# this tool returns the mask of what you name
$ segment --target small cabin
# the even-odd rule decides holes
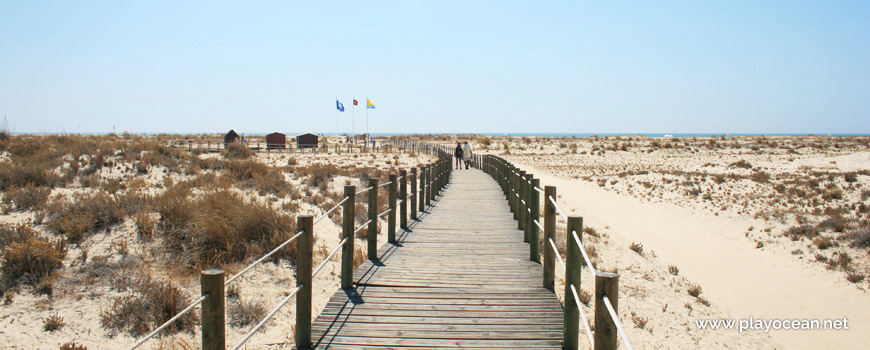
[[[297,148],[301,149],[302,148],[317,148],[318,144],[318,136],[310,133],[305,134],[297,136]]]
[[[235,142],[239,141],[239,136],[234,130],[230,130],[225,136],[224,139],[224,143],[226,144]]]
[[[286,135],[278,132],[275,132],[270,134],[266,135],[266,149],[282,149],[286,148]]]

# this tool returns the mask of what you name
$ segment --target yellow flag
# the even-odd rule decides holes
[[[375,109],[375,106],[371,100],[367,98],[367,109]]]

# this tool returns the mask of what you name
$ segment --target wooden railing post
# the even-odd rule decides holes
[[[525,192],[526,186],[525,177],[526,171],[521,169],[517,178],[518,184],[517,188],[519,196],[518,199],[518,209],[516,217],[517,219],[517,229],[524,230],[525,226],[525,219],[526,207],[524,203],[526,199],[525,198]],[[526,242],[528,241],[526,237]]]
[[[312,293],[312,274],[313,256],[312,256],[314,237],[313,228],[313,216],[309,215],[297,216],[297,228],[303,231],[302,235],[298,239],[296,243],[297,252],[296,259],[296,284],[301,287],[296,296],[296,328],[295,333],[296,347],[299,349],[307,349],[311,347],[312,343],[311,339]]]
[[[368,192],[368,218],[369,220],[366,237],[367,241],[368,259],[374,260],[377,259],[377,254],[378,214],[378,179],[369,179],[369,187],[371,188]]]
[[[203,350],[225,350],[225,296],[224,291],[225,271],[218,269],[210,269],[201,272],[201,296],[208,294],[208,297],[201,303],[201,325],[202,333],[201,338]]]
[[[526,203],[526,208],[523,212],[524,234],[525,243],[530,240],[531,227],[535,225],[531,221],[531,198],[534,191],[531,185],[532,174],[526,174],[523,180],[524,184],[524,188],[523,195],[525,199]]]
[[[556,198],[556,187],[552,186],[546,186],[544,199],[545,203],[544,220],[544,256],[543,267],[544,271],[543,278],[543,287],[552,290],[554,289],[555,256],[555,252],[548,241],[551,238],[555,239],[556,215],[555,207],[549,198]]]
[[[603,296],[607,296],[615,312],[618,312],[618,274],[607,272],[597,272],[595,278],[595,309],[594,322],[595,326],[594,337],[594,350],[613,350],[617,348],[617,330],[614,322],[603,301]]]
[[[389,177],[390,184],[388,187],[388,206],[389,210],[388,217],[388,230],[387,234],[389,243],[396,243],[396,233],[397,207],[397,200],[398,176],[392,173]]]
[[[349,289],[353,288],[353,274],[354,234],[355,200],[356,190],[356,186],[349,185],[344,187],[344,196],[348,198],[343,204],[342,215],[342,239],[346,238],[347,241],[342,248],[341,275],[341,289]]]
[[[411,188],[411,195],[409,203],[410,211],[410,216],[412,220],[417,220],[417,199],[418,195],[417,178],[417,168],[411,168],[410,178],[411,180],[410,186]]]
[[[426,205],[431,205],[431,202],[434,198],[434,178],[435,172],[432,165],[431,165],[426,168],[427,174],[427,192]]]
[[[404,170],[400,170],[400,178],[401,178],[398,196],[401,201],[400,210],[400,228],[404,230],[408,230],[408,206],[407,193],[408,175],[407,171],[403,169]]]
[[[533,189],[531,193],[530,200],[531,213],[530,218],[530,232],[529,236],[530,252],[530,260],[536,262],[540,262],[540,252],[539,248],[540,240],[540,234],[539,227],[533,222],[537,220],[540,224],[540,196],[538,192]],[[540,183],[540,179],[532,179],[532,187],[539,187]]]
[[[565,293],[563,349],[578,349],[579,345],[579,330],[580,314],[579,305],[573,296],[571,288],[572,283],[579,294],[581,286],[581,264],[583,260],[578,243],[573,237],[572,231],[576,231],[578,238],[582,238],[582,217],[570,216],[567,221],[566,240],[567,251],[566,258]]]
[[[420,169],[420,180],[419,203],[419,211],[425,212],[426,194],[426,166],[421,166]]]

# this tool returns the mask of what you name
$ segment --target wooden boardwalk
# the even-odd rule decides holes
[[[398,234],[398,244],[387,244],[378,251],[379,261],[366,261],[355,272],[356,289],[352,291],[338,290],[312,325],[312,339],[316,348],[325,349],[462,347],[471,348],[560,348],[563,335],[563,309],[555,294],[542,287],[543,270],[540,264],[529,261],[529,245],[523,242],[523,233],[517,227],[501,189],[490,176],[476,169],[454,171],[450,185],[409,230]]]

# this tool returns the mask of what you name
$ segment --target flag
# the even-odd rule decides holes
[[[336,100],[336,107],[340,112],[344,112],[344,108],[343,104]]]
[[[367,109],[375,109],[375,106],[371,100],[367,98]]]
[[[358,101],[355,99],[353,99],[353,105],[356,106],[358,105]]]

